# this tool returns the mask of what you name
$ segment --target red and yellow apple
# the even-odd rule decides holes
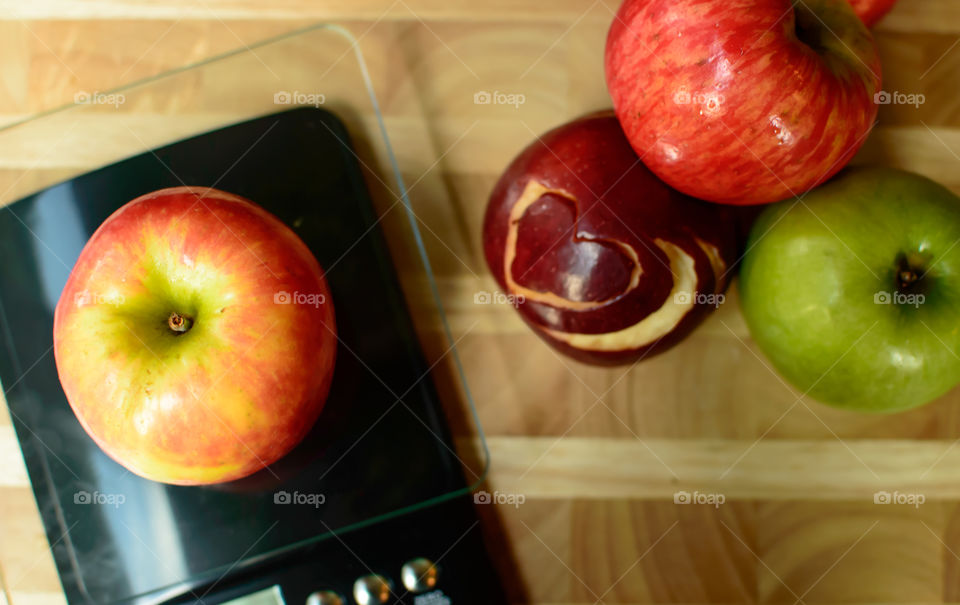
[[[643,165],[631,148],[611,111],[580,118],[546,133],[522,151],[507,168],[492,192],[485,215],[483,238],[485,257],[496,280],[514,302],[523,319],[551,346],[579,360],[599,364],[628,363],[665,349],[677,342],[721,301],[736,251],[736,225],[731,208],[699,202],[668,188]]]
[[[871,129],[878,109],[872,98],[880,89],[880,63],[873,37],[845,0],[810,0],[795,4],[790,0],[624,0],[613,22],[607,38],[605,61],[607,83],[619,119],[630,142],[647,166],[669,185],[696,198],[728,204],[758,204],[772,202],[803,193],[830,178],[852,158]]]
[[[179,187],[149,193],[122,206],[98,228],[79,255],[55,310],[54,349],[59,378],[69,402],[83,428],[106,453],[134,473],[153,480],[176,484],[202,484],[222,482],[247,476],[281,458],[305,436],[322,409],[331,384],[337,344],[332,300],[322,269],[312,253],[293,231],[264,209],[241,197],[209,188]]]

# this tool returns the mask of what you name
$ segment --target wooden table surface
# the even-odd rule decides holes
[[[918,410],[887,417],[840,412],[802,396],[774,374],[749,338],[732,289],[726,303],[680,347],[631,368],[597,369],[560,358],[537,339],[507,305],[474,305],[474,293],[496,289],[482,258],[478,235],[486,198],[500,170],[535,134],[588,111],[609,106],[602,73],[602,44],[617,0],[323,0],[227,0],[151,2],[147,0],[0,0],[0,122],[72,101],[75,92],[110,88],[317,21],[340,21],[358,36],[370,62],[405,177],[424,181],[412,193],[493,458],[486,490],[524,496],[522,505],[477,506],[485,535],[514,603],[960,603],[960,408],[960,390]],[[926,95],[921,106],[882,106],[876,128],[857,160],[913,169],[960,191],[960,0],[903,0],[875,31],[882,55],[886,90]],[[0,407],[0,574],[4,598],[16,605],[64,602],[5,405]],[[476,450],[475,436],[465,421],[435,317],[424,314],[417,322],[431,356],[441,359],[437,380],[452,399],[450,414],[465,456]],[[473,94],[482,90],[523,94],[520,107],[473,104]],[[919,506],[874,504],[878,491],[923,495]],[[721,497],[720,505],[674,503],[678,491]],[[415,276],[404,281],[414,311],[427,307]],[[0,177],[14,169],[18,150],[0,149]],[[404,117],[415,110],[423,127],[405,127]],[[386,165],[372,166],[387,179]]]

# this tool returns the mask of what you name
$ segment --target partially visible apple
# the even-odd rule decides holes
[[[54,324],[54,351],[60,380],[68,400],[83,428],[109,456],[136,474],[158,481],[177,484],[215,483],[245,477],[281,458],[306,435],[321,411],[331,384],[337,344],[332,300],[320,265],[297,235],[264,209],[238,196],[209,188],[179,187],[146,194],[121,207],[100,226],[81,252],[57,305]]]
[[[728,204],[762,204],[798,195],[827,180],[851,159],[870,131],[878,110],[872,98],[880,89],[880,64],[873,37],[844,0],[810,0],[795,4],[790,0],[624,0],[608,33],[605,61],[607,83],[618,116],[630,142],[647,166],[669,185],[696,198]]]
[[[854,10],[867,27],[871,27],[891,10],[898,0],[848,0]]]
[[[806,196],[801,205],[788,202],[768,208],[754,226],[739,278],[742,309],[755,342],[785,377],[815,399],[847,409],[870,411],[896,411],[918,406],[945,393],[960,381],[960,206],[960,197],[922,176],[886,168],[851,169]]]
[[[528,146],[508,167],[493,190],[485,216],[483,238],[486,259],[501,288],[513,299],[523,319],[553,347],[582,361],[600,364],[627,363],[672,346],[721,301],[736,253],[734,218],[729,208],[699,202],[670,189],[645,168],[628,144],[612,111],[587,116],[552,130]]]

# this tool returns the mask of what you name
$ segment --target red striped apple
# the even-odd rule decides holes
[[[599,364],[628,363],[667,349],[687,333],[721,301],[736,250],[733,209],[697,201],[670,189],[645,168],[630,146],[611,111],[584,117],[552,130],[527,147],[508,167],[493,190],[486,212],[483,230],[484,251],[489,267],[526,322],[551,346],[579,360]]]
[[[669,185],[696,198],[728,204],[756,204],[772,202],[800,194],[827,180],[851,159],[870,131],[878,110],[872,98],[880,89],[880,61],[871,34],[845,0],[809,0],[795,4],[790,0],[624,0],[608,33],[605,60],[607,82],[618,117],[630,142],[647,166]]]
[[[895,4],[897,0],[848,0],[854,10],[867,27],[871,27],[891,10]]]
[[[136,474],[158,481],[176,484],[205,484],[245,477],[286,455],[306,434],[322,410],[332,379],[336,347],[333,304],[321,266],[297,235],[264,209],[238,196],[209,188],[179,187],[146,194],[121,207],[100,226],[83,249],[69,277],[55,311],[54,350],[59,377],[68,401],[84,429],[107,454]]]

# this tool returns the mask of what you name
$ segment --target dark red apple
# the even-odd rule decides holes
[[[586,116],[552,130],[527,147],[506,169],[493,191],[484,217],[483,240],[486,260],[504,292],[513,295],[520,315],[551,346],[581,361],[600,364],[628,363],[667,348],[682,339],[722,298],[736,253],[735,221],[730,208],[700,202],[669,188],[652,174],[638,158],[625,137],[612,111]]]

